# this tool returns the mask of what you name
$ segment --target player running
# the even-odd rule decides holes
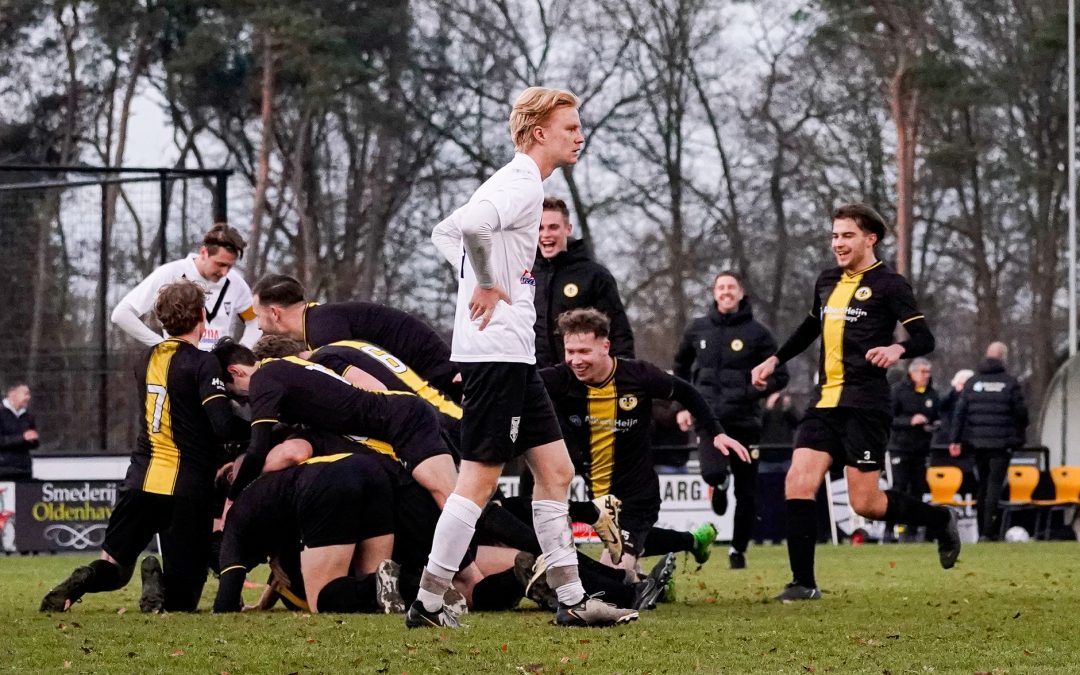
[[[788,550],[793,579],[776,598],[783,601],[820,599],[814,572],[814,553],[817,540],[815,496],[832,462],[844,463],[851,506],[856,513],[867,518],[924,527],[937,535],[940,563],[946,570],[954,566],[961,546],[955,513],[946,507],[935,507],[894,490],[882,491],[878,485],[891,423],[889,387],[885,372],[900,359],[926,355],[936,344],[906,279],[876,259],[875,247],[886,235],[885,219],[864,203],[839,206],[832,214],[832,249],[838,265],[819,274],[809,315],[777,353],[752,369],[752,385],[763,389],[776,366],[798,355],[821,337],[818,395],[799,424],[791,466],[786,478]],[[911,337],[894,343],[893,334],[899,322]]]

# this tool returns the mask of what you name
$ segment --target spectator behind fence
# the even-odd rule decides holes
[[[534,301],[536,313],[534,328],[537,367],[547,367],[562,363],[564,359],[563,341],[557,330],[556,322],[561,314],[572,309],[592,307],[604,313],[611,322],[610,334],[611,356],[634,359],[634,344],[632,332],[614,278],[606,268],[591,257],[583,240],[569,240],[572,228],[566,203],[561,199],[549,197],[544,199],[537,256],[532,271],[536,284]]]
[[[9,480],[29,480],[32,474],[32,464],[29,451],[39,446],[39,437],[33,415],[28,412],[28,406],[31,399],[31,394],[28,384],[17,382],[9,386],[0,408],[0,479]]]
[[[939,398],[931,383],[932,365],[926,358],[916,358],[911,361],[908,367],[907,376],[893,386],[891,392],[892,418],[891,433],[888,447],[891,470],[891,488],[920,500],[924,492],[925,472],[933,431],[940,426],[939,411]],[[885,537],[891,538],[894,523],[886,523]],[[905,531],[906,539],[914,532]]]
[[[950,445],[952,421],[958,401],[966,383],[975,373],[970,369],[961,369],[956,372],[951,380],[948,392],[944,397],[940,397],[940,401],[938,410],[941,423],[934,435],[932,443],[934,447]]]
[[[751,306],[738,274],[724,270],[713,279],[713,299],[705,316],[696,318],[688,325],[675,357],[674,371],[677,377],[691,381],[709,404],[727,433],[747,447],[760,443],[762,427],[760,400],[785,387],[789,378],[786,368],[779,366],[762,389],[758,389],[751,384],[750,372],[753,367],[776,352],[777,344],[766,326],[754,320]],[[753,452],[750,463],[732,462],[730,467],[734,480],[735,512],[729,564],[732,569],[745,568],[745,552],[756,521],[756,505],[758,452]],[[726,507],[726,482],[729,470],[727,458],[703,444],[699,453],[702,478],[714,488],[713,509],[720,515]],[[691,418],[689,412],[683,410],[680,414],[680,426],[689,428]]]
[[[794,433],[799,421],[799,415],[793,403],[790,395],[780,392],[773,392],[765,401],[762,423],[761,445],[793,445]]]
[[[950,455],[957,458],[962,452],[974,454],[978,484],[976,497],[980,540],[994,540],[996,533],[994,523],[1011,454],[1017,448],[1023,447],[1029,418],[1021,386],[1016,378],[1006,372],[1007,346],[1000,342],[994,342],[988,346],[985,359],[979,366],[976,373],[965,385],[956,408],[952,424]]]
[[[235,264],[243,255],[246,243],[238,230],[223,223],[217,223],[205,234],[198,253],[164,264],[155,270],[121,299],[111,314],[111,321],[133,338],[148,346],[153,346],[168,338],[167,333],[155,333],[140,318],[152,310],[160,289],[167,284],[183,279],[199,283],[206,295],[206,322],[198,347],[209,352],[221,337],[230,336],[233,322],[237,315],[244,324],[244,331],[239,341],[250,348],[261,335],[253,307],[251,290],[241,275],[235,269]]]

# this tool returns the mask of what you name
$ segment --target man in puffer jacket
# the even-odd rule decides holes
[[[1029,418],[1021,386],[1016,378],[1006,372],[1007,346],[1000,342],[994,342],[988,346],[985,359],[979,366],[976,373],[965,385],[953,416],[950,450],[952,457],[958,457],[962,450],[974,454],[978,484],[976,496],[980,539],[996,539],[994,523],[1012,451],[1024,445],[1025,433]]]
[[[592,307],[604,313],[610,321],[610,354],[617,357],[634,358],[634,343],[631,328],[614,278],[604,266],[592,259],[583,240],[568,239],[572,231],[567,204],[559,198],[548,197],[544,199],[537,256],[532,272],[536,285],[535,299],[536,319],[534,324],[537,368],[558,365],[564,361],[563,341],[557,330],[557,321],[560,314],[573,309]]]
[[[688,325],[675,358],[674,373],[677,377],[691,381],[710,405],[726,432],[748,448],[759,443],[762,429],[761,400],[787,386],[789,375],[783,366],[778,367],[763,390],[751,386],[750,371],[759,363],[776,352],[777,346],[774,338],[767,328],[755,320],[740,278],[736,273],[724,271],[716,276],[713,286],[713,302],[706,316],[696,318]],[[734,569],[745,568],[745,551],[753,530],[756,514],[755,501],[758,464],[758,451],[752,448],[750,462],[733,462],[730,469],[733,473],[735,500],[734,529],[728,563]],[[702,478],[713,487],[713,509],[721,515],[726,508],[726,490],[729,467],[725,457],[703,446],[699,452]],[[680,426],[687,430],[692,422],[687,411],[680,412]]]

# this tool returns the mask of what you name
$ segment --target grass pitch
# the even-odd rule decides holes
[[[874,673],[964,673],[1077,672],[1080,668],[1080,632],[1076,627],[1080,548],[1074,543],[986,544],[966,546],[955,570],[940,570],[932,545],[818,546],[818,580],[825,594],[821,601],[784,605],[769,600],[788,579],[784,547],[751,548],[748,570],[728,571],[724,547],[714,549],[714,559],[697,572],[692,561],[679,559],[677,602],[644,614],[638,623],[614,629],[563,629],[548,625],[550,615],[535,609],[465,616],[468,628],[459,631],[405,630],[400,616],[310,615],[282,612],[231,615],[141,615],[137,607],[138,580],[116,594],[89,595],[68,614],[44,615],[36,611],[42,595],[87,558],[66,556],[0,558],[0,672],[62,672],[343,673],[687,673],[691,672]],[[211,579],[203,595],[203,607],[211,603],[217,584]],[[266,578],[260,570],[251,579]]]

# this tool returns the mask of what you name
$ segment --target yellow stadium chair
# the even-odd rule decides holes
[[[1032,497],[1040,478],[1040,472],[1037,467],[1030,465],[1009,465],[1007,473],[1007,482],[1009,489],[1009,499],[1000,502],[1000,507],[1002,511],[999,532],[999,539],[1004,539],[1004,533],[1008,530],[1013,512],[1037,507]],[[1036,530],[1038,532],[1038,520]]]
[[[1047,508],[1045,526],[1041,532],[1037,524],[1036,533],[1039,538],[1049,538],[1050,523],[1053,512],[1066,509],[1080,505],[1080,467],[1072,466],[1060,466],[1050,469],[1051,476],[1055,490],[1055,499],[1043,500],[1032,500],[1033,505]]]
[[[927,469],[926,479],[930,490],[932,504],[956,507],[964,507],[974,505],[976,500],[966,499],[958,499],[957,494],[963,482],[963,473],[960,468],[953,466],[932,466]]]

